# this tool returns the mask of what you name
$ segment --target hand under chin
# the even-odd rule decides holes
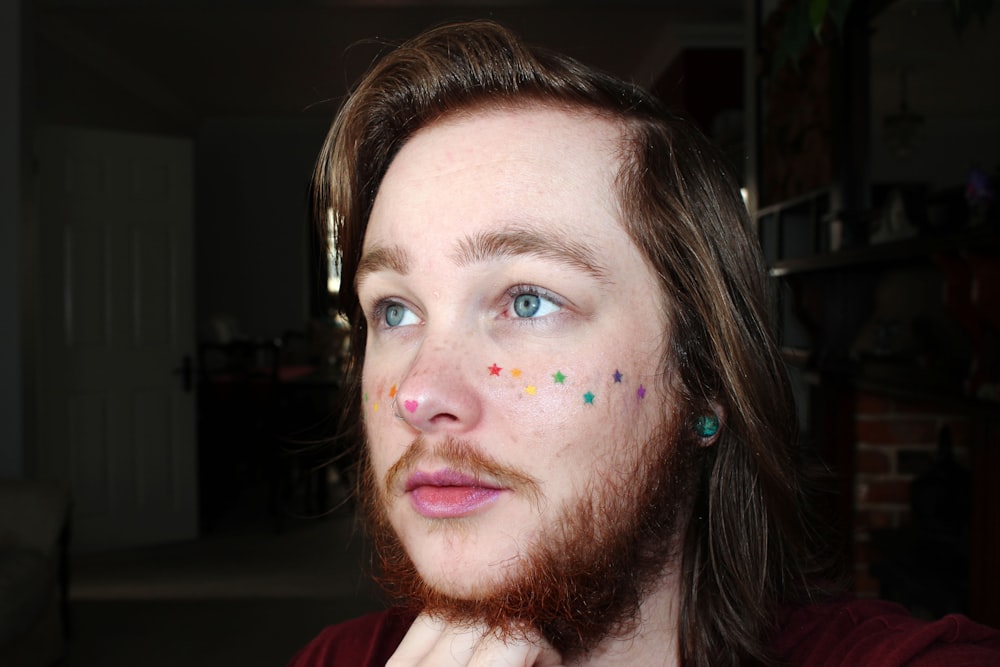
[[[541,637],[529,632],[522,638],[501,638],[480,625],[452,624],[426,614],[420,614],[389,661],[386,667],[562,667],[562,659]]]

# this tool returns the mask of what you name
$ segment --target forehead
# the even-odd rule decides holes
[[[582,109],[573,109],[536,103],[500,107],[476,107],[454,111],[421,128],[404,142],[400,155],[418,152],[428,157],[449,157],[454,160],[495,158],[520,159],[539,158],[543,155],[574,157],[612,168],[616,166],[623,125],[607,117]],[[399,155],[389,167],[398,171]]]
[[[402,232],[392,224],[405,218],[411,226],[422,213],[435,218],[422,221],[438,227],[448,219],[460,218],[468,230],[480,221],[542,224],[565,228],[574,235],[605,234],[610,226],[620,227],[615,184],[620,163],[621,125],[594,114],[540,106],[522,108],[478,110],[452,114],[421,129],[406,142],[391,163],[379,187],[370,218],[376,228],[369,227],[366,236]]]

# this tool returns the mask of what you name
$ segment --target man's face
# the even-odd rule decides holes
[[[383,178],[369,220],[358,277],[359,296],[368,324],[362,407],[377,502],[425,584],[446,595],[467,599],[492,594],[520,576],[537,549],[566,542],[596,507],[628,507],[637,490],[636,463],[653,457],[672,404],[661,366],[669,329],[660,288],[646,262],[619,222],[614,189],[621,129],[607,120],[545,108],[454,115],[421,130],[402,147]]]

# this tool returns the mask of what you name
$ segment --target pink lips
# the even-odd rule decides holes
[[[467,516],[493,502],[503,493],[504,489],[478,479],[470,475],[446,469],[434,472],[416,471],[408,477],[405,489],[415,510],[420,514],[428,518],[457,518]]]

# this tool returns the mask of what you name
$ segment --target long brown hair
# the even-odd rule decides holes
[[[379,184],[394,155],[413,133],[444,115],[476,109],[538,104],[594,113],[620,122],[625,131],[617,187],[623,225],[658,275],[673,334],[662,364],[680,371],[683,417],[692,422],[699,416],[717,410],[724,425],[714,445],[701,450],[699,477],[682,551],[683,585],[679,633],[682,663],[690,665],[735,665],[768,662],[768,644],[780,605],[808,600],[821,573],[806,513],[805,486],[797,445],[797,418],[785,370],[771,333],[765,272],[744,204],[721,156],[695,127],[667,111],[643,90],[588,68],[567,57],[527,46],[508,30],[491,22],[472,22],[434,28],[399,47],[377,62],[349,97],[336,118],[318,160],[314,181],[314,206],[319,220],[335,217],[334,243],[342,258],[340,307],[351,322],[353,361],[349,371],[346,432],[360,442],[360,378],[367,333],[353,283],[369,215]]]

